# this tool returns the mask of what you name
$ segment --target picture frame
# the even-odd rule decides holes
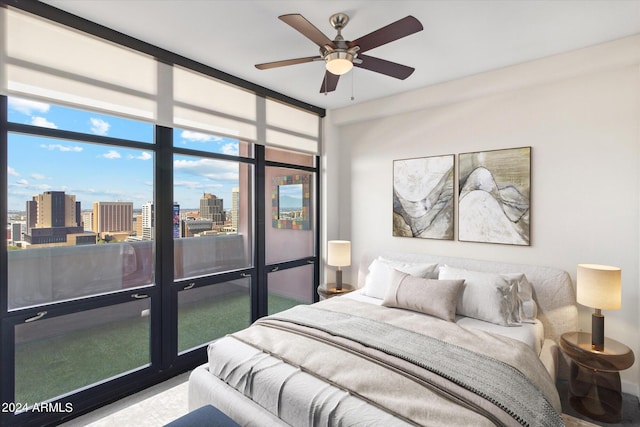
[[[272,181],[272,226],[279,229],[310,230],[310,185],[311,175],[307,174],[297,174],[276,177]]]
[[[454,240],[454,175],[455,158],[453,154],[446,155],[406,159],[394,160],[393,165],[393,236],[448,240]]]
[[[530,229],[531,171],[531,147],[516,148],[464,153],[458,154],[458,241],[464,241],[529,246],[531,242]]]

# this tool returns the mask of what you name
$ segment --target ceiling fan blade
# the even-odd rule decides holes
[[[408,16],[348,43],[348,47],[359,46],[360,48],[359,52],[364,52],[385,44],[399,39],[423,30],[422,24],[414,16]]]
[[[306,57],[286,60],[276,61],[267,63],[257,64],[254,66],[260,70],[264,70],[279,67],[298,64],[310,62],[323,58],[320,56],[314,56],[312,57]]]
[[[329,45],[335,48],[332,40],[331,40],[305,18],[299,14],[288,14],[279,16],[279,19],[291,26],[320,47],[327,45]]]
[[[336,89],[339,79],[340,76],[336,75],[333,74],[326,70],[325,74],[320,91],[320,93],[326,93],[334,91]]]
[[[363,68],[403,80],[410,76],[414,72],[414,68],[393,62],[378,58],[365,55],[358,55],[358,58],[362,60],[362,63],[358,64],[353,63],[355,67]]]

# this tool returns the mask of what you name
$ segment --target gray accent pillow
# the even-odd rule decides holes
[[[397,270],[393,270],[390,284],[385,295],[382,305],[386,307],[400,308],[427,314],[451,322],[455,321],[456,307],[464,280],[444,280],[430,279],[412,276]]]

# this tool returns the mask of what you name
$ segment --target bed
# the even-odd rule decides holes
[[[577,329],[577,310],[572,282],[568,272],[555,268],[412,253],[372,253],[364,256],[359,266],[357,291],[310,305],[302,305],[259,320],[247,329],[223,338],[209,345],[208,362],[193,371],[189,380],[189,410],[212,404],[242,425],[269,426],[361,425],[366,426],[449,425],[562,425],[560,401],[555,386],[556,377],[567,378],[568,363],[558,348],[560,334]]]

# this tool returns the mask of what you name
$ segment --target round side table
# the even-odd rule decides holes
[[[345,294],[353,291],[356,289],[352,285],[344,283],[343,282],[341,290],[336,289],[336,283],[327,283],[326,285],[322,285],[318,287],[317,291],[321,301],[322,300]]]
[[[571,360],[571,370],[569,384],[569,402],[576,411],[595,420],[610,423],[616,423],[622,420],[622,403],[621,384],[619,372],[632,366],[634,362],[634,355],[631,349],[625,345],[612,339],[605,338],[604,348],[601,352],[592,348],[592,338],[590,333],[580,332],[569,332],[561,336],[560,345],[563,351]]]

